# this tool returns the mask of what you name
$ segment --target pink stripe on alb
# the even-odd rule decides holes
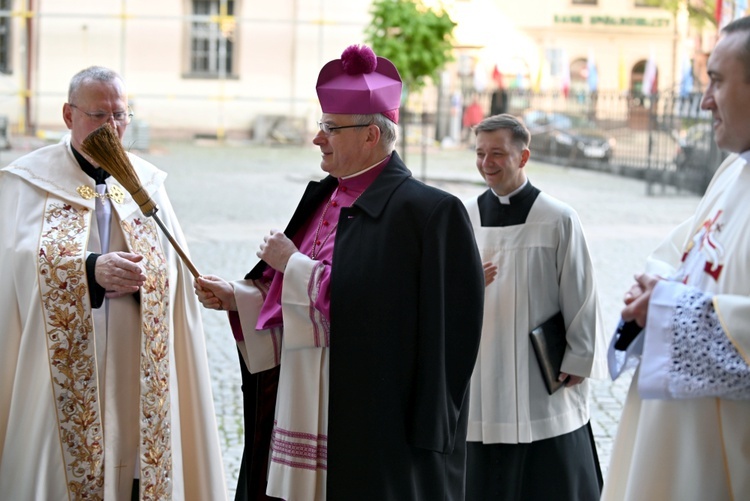
[[[325,268],[324,262],[319,262],[314,266],[308,286],[307,291],[310,300],[309,315],[313,331],[313,342],[315,347],[328,347],[330,344],[330,327],[328,321],[323,313],[314,307],[319,297],[320,285],[320,280]]]
[[[282,435],[293,438],[306,440],[319,441],[327,441],[327,435],[323,434],[310,434],[312,433],[294,431],[283,429],[278,427],[278,423],[279,422],[275,421],[274,426],[274,433],[277,434]]]
[[[285,465],[293,468],[311,470],[311,471],[320,470],[327,470],[327,464],[323,463],[317,463],[314,465],[292,461],[279,458],[275,457],[272,457],[272,462]]]
[[[310,470],[327,469],[327,436],[322,434],[318,435],[281,429],[276,424],[273,431],[271,447],[272,453],[271,461],[276,463],[285,465],[290,467]]]

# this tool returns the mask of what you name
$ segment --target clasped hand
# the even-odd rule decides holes
[[[621,313],[622,319],[627,322],[633,320],[641,327],[645,327],[647,318],[651,294],[656,285],[662,278],[654,275],[644,273],[635,276],[636,283],[632,285],[624,297],[625,306]]]
[[[110,299],[132,294],[138,291],[140,287],[144,285],[146,277],[142,268],[138,263],[143,260],[143,256],[127,252],[118,251],[100,255],[96,260],[95,269],[95,281],[106,290],[105,297]]]

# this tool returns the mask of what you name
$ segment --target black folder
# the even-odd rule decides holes
[[[530,338],[546,386],[549,394],[551,395],[566,383],[564,381],[558,381],[558,376],[560,372],[565,351],[567,344],[564,320],[561,311],[556,314],[531,331]]]

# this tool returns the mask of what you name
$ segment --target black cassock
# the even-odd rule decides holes
[[[342,209],[337,229],[331,278],[331,302],[327,496],[328,500],[462,500],[465,486],[465,444],[468,410],[468,388],[480,341],[484,294],[484,276],[470,221],[460,199],[415,180],[394,151],[389,164],[351,208]],[[278,372],[250,375],[243,366],[243,390],[246,430],[246,441],[237,499],[249,500],[263,499],[274,402]],[[310,184],[284,233],[292,238],[334,190],[338,180],[330,177]],[[247,275],[257,279],[266,267],[262,262]]]
[[[593,501],[599,499],[603,482],[598,457],[591,427],[589,423],[575,431],[562,435],[530,443],[512,444],[485,444],[478,442],[469,442],[467,449],[467,501],[566,501]],[[482,227],[503,227],[524,224],[529,213],[540,191],[528,182],[523,190],[511,197],[511,204],[501,204],[496,196],[489,190],[480,195],[478,202],[481,223]]]

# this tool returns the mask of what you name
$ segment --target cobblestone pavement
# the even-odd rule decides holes
[[[193,261],[202,274],[214,274],[230,280],[241,278],[257,261],[255,252],[263,234],[272,228],[283,228],[309,180],[321,178],[317,147],[261,147],[240,143],[219,144],[207,141],[188,143],[154,143],[144,157],[169,173],[167,188],[189,244]],[[643,182],[596,172],[535,163],[532,159],[527,168],[529,177],[536,186],[573,206],[580,215],[592,254],[607,333],[612,332],[617,322],[622,296],[649,253],[672,227],[691,215],[699,197],[667,190],[648,197]],[[204,310],[203,320],[208,344],[210,366],[228,490],[233,497],[242,451],[243,431],[241,397],[237,355],[224,313]],[[435,150],[424,156],[418,151],[410,151],[406,160],[415,176],[466,199],[484,190],[475,169],[473,151],[467,149]],[[630,377],[626,375],[615,381],[592,381],[592,424],[603,471],[607,470],[612,445]],[[3,152],[0,162],[4,165],[24,151]]]

